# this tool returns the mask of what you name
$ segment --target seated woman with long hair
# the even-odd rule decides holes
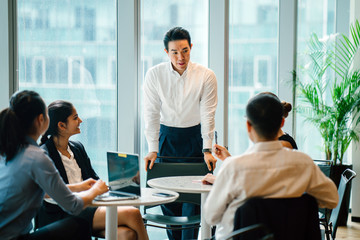
[[[0,114],[0,233],[0,239],[4,240],[13,239],[90,239],[90,231],[87,223],[76,217],[55,222],[31,233],[33,219],[41,205],[45,192],[51,197],[69,214],[78,215],[83,209],[89,205],[96,196],[108,191],[106,184],[101,180],[84,182],[71,186],[85,190],[74,195],[64,183],[52,162],[42,149],[38,145],[36,141],[47,130],[49,123],[49,119],[46,106],[42,98],[34,91],[22,91],[14,94],[10,100],[10,107],[3,110]]]
[[[42,148],[47,151],[50,157],[54,163],[65,183],[70,185],[78,183],[88,179],[100,179],[92,168],[90,160],[82,144],[77,141],[71,141],[68,139],[72,136],[80,133],[80,125],[82,121],[78,115],[76,109],[70,102],[59,100],[49,104],[49,112],[50,124],[48,130],[43,136],[41,140]],[[140,212],[137,208],[131,207],[118,207],[118,239],[148,239],[148,235],[144,226]],[[88,221],[91,226],[94,236],[105,236],[105,217],[106,211],[105,207],[92,207],[84,210],[79,216]],[[71,216],[57,206],[44,201],[41,209],[39,212],[37,219],[40,226],[46,225],[56,220],[63,219]]]

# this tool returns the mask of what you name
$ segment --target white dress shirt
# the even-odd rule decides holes
[[[74,157],[74,155],[69,146],[68,145],[67,151],[69,152],[70,156],[70,158],[60,153],[62,152],[58,151],[59,153],[65,169],[69,183],[70,184],[78,183],[83,181],[82,176],[81,170],[76,161]]]
[[[254,197],[279,198],[288,198],[299,197],[305,192],[317,199],[319,207],[335,208],[338,202],[338,196],[337,189],[333,181],[326,177],[309,156],[301,152],[282,147],[280,141],[270,141],[257,143],[250,147],[246,153],[242,155],[227,158],[222,165],[207,199],[205,205],[205,217],[207,222],[212,225],[218,224],[216,230],[216,238],[221,238],[232,232],[235,212],[239,206],[243,204],[245,200]]]
[[[199,64],[189,62],[187,69],[181,75],[173,69],[171,62],[166,62],[152,67],[146,74],[144,86],[144,106],[145,134],[148,144],[149,152],[159,152],[159,134],[160,124],[170,127],[185,128],[194,126],[201,123],[201,131],[203,142],[203,148],[212,148],[212,142],[215,126],[215,112],[217,104],[217,82],[214,72],[207,68]]]

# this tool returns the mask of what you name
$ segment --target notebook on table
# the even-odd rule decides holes
[[[135,199],[141,196],[139,159],[137,154],[133,154],[114,152],[107,152],[107,157],[108,179],[109,192],[103,194],[96,197],[95,200],[100,201],[115,201],[124,200]]]

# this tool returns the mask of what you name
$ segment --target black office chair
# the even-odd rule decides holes
[[[337,207],[332,210],[326,209],[325,214],[323,214],[320,218],[320,222],[324,227],[324,233],[326,237],[326,240],[330,240],[330,235],[333,240],[335,239],[335,238],[338,225],[338,220],[339,212],[342,202],[345,193],[350,186],[350,183],[352,179],[356,177],[356,173],[352,170],[348,169],[346,169],[342,174],[338,189],[339,201]]]
[[[225,239],[237,239],[246,240],[267,239],[286,240],[290,239],[295,240],[317,240],[321,239],[318,215],[318,207],[315,198],[307,194],[297,198],[252,198],[248,200],[241,206],[237,210],[235,214],[234,225],[234,232],[224,238]]]
[[[147,170],[147,181],[154,178],[174,176],[187,176],[206,175],[209,171],[205,163],[203,162],[201,163],[155,163],[152,168]],[[146,210],[156,206],[148,206],[144,208],[144,212],[143,219],[146,227],[147,226],[175,230],[182,230],[187,229],[196,228],[200,227],[200,215],[190,216],[167,216],[156,214],[147,213]],[[187,203],[193,203],[199,205],[201,204],[201,198],[200,194],[196,194],[180,193],[178,199],[174,202]]]
[[[326,176],[330,178],[331,171],[333,162],[332,160],[321,160],[313,159],[314,162],[320,169],[324,174]],[[323,216],[323,215],[327,214],[328,210],[328,209],[323,208],[319,208],[319,217]]]
[[[253,233],[257,232],[259,235],[259,232],[262,236],[261,238],[253,239],[256,240],[275,240],[274,238],[274,234],[270,232],[270,230],[263,224],[256,224],[252,225],[238,229],[234,231],[230,234],[225,237],[225,238],[219,240],[226,240],[237,239],[234,237],[238,237],[242,235]],[[215,237],[213,237],[212,240],[215,240]]]

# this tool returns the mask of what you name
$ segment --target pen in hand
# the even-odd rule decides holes
[[[214,132],[215,136],[215,143],[217,146],[218,142],[217,135],[217,131]],[[215,151],[217,153],[218,153],[218,149],[216,146]]]
[[[217,131],[214,132],[215,138],[214,136],[215,140],[215,144],[218,144]],[[228,151],[228,147],[227,146],[223,146],[227,149]],[[216,148],[214,149],[218,150],[220,149]]]

